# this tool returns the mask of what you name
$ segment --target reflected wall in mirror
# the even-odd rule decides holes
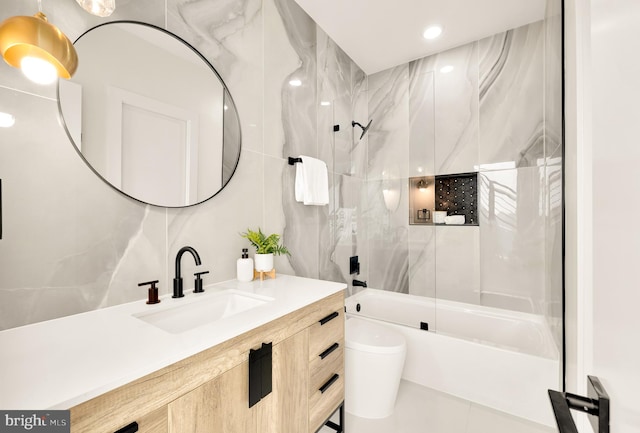
[[[102,179],[126,195],[148,204],[167,207],[183,207],[203,202],[218,193],[231,179],[239,160],[241,143],[240,123],[233,99],[216,71],[194,48],[178,37],[160,28],[144,23],[116,21],[94,27],[85,33],[74,43],[80,59],[77,72],[71,81],[60,80],[58,89],[60,113],[69,136],[81,156]]]

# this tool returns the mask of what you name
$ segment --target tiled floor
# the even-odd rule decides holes
[[[345,433],[553,433],[557,430],[501,412],[446,394],[406,381],[402,381],[400,386],[394,414],[388,418],[375,420],[360,418],[346,413],[345,427]],[[318,433],[336,433],[332,429],[325,427]]]

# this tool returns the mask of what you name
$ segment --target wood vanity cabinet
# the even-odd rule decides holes
[[[204,351],[79,405],[71,408],[71,433],[112,433],[136,422],[140,433],[315,433],[344,400],[344,294],[340,292]],[[249,408],[249,350],[272,342],[272,392]]]

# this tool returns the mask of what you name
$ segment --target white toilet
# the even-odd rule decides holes
[[[390,416],[393,412],[406,354],[406,341],[403,335],[388,327],[365,320],[352,317],[346,320],[345,345],[345,410],[353,415],[364,418],[384,418]]]

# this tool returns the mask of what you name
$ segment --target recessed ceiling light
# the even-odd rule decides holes
[[[15,117],[12,115],[8,113],[0,112],[0,127],[12,127],[15,123]]]
[[[323,106],[329,106],[332,104],[328,101],[321,101],[320,105]]]
[[[454,69],[454,67],[450,65],[449,65],[442,67],[440,70],[441,73],[446,74],[452,72]]]
[[[426,39],[434,39],[441,35],[442,31],[442,27],[438,26],[431,26],[424,31],[423,36]]]
[[[294,79],[288,82],[292,86],[297,87],[302,85],[302,84],[301,80],[297,79]]]

